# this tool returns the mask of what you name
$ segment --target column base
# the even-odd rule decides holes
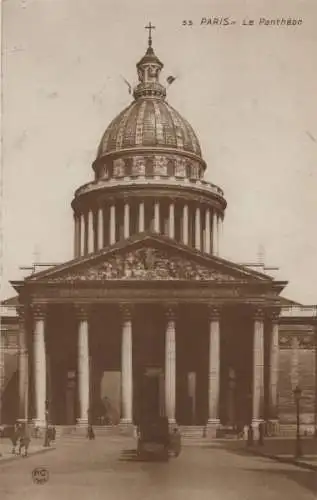
[[[217,419],[208,419],[207,425],[206,428],[206,438],[209,439],[213,439],[217,437],[217,432],[220,426],[220,419],[216,418]]]
[[[40,429],[44,429],[46,427],[46,423],[45,419],[32,419],[32,422],[33,426]],[[20,422],[22,422],[22,419],[19,419]]]
[[[259,419],[252,419],[252,423],[251,424],[253,431],[253,440],[256,441],[259,439],[259,424],[265,421],[261,418]]]
[[[135,433],[134,425],[131,419],[121,419],[119,425],[120,433],[124,435],[131,436],[133,436]]]
[[[120,421],[120,425],[132,425],[133,421],[132,423],[132,419],[128,418],[121,418]]]
[[[86,418],[78,418],[76,421],[78,427],[81,427],[88,426],[88,419]]]

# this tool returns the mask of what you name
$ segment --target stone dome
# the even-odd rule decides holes
[[[201,149],[196,135],[190,124],[174,109],[165,101],[166,95],[166,88],[159,80],[163,64],[156,55],[152,47],[152,39],[149,35],[149,44],[145,54],[136,65],[139,82],[133,90],[134,101],[113,120],[105,131],[100,143],[97,154],[97,161],[107,155],[121,151],[151,148],[175,150],[175,153],[188,153],[201,158]],[[170,76],[166,79],[169,85],[176,77]],[[132,88],[128,82],[130,92],[132,94]]]
[[[201,157],[201,149],[196,135],[190,124],[174,109],[161,97],[152,97],[140,96],[135,100],[112,121],[106,130],[99,145],[97,157],[99,158],[107,154],[124,150],[147,147],[152,148],[169,148],[191,153]]]

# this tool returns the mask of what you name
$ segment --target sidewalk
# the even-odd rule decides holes
[[[317,471],[317,439],[311,437],[307,438],[302,436],[301,441],[302,454],[301,458],[295,458],[296,438],[265,438],[263,446],[260,446],[255,442],[252,446],[248,446],[244,440],[232,442],[225,446],[226,448],[238,451],[244,451],[255,455],[264,456],[281,462],[290,463],[311,470]]]
[[[16,455],[12,454],[12,444],[10,439],[4,438],[0,438],[0,466],[1,463],[13,460],[24,460],[20,455]],[[46,452],[51,451],[55,449],[54,445],[47,448],[43,446],[43,439],[32,439],[30,446],[28,450],[28,455],[31,456],[35,454],[45,453]]]

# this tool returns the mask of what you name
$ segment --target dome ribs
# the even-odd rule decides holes
[[[156,127],[155,112],[153,103],[149,99],[146,104],[143,123],[143,146],[155,146],[157,141],[156,140]]]
[[[163,134],[165,142],[165,144],[169,147],[176,147],[176,143],[175,132],[172,119],[168,111],[168,108],[166,104],[162,104],[161,102],[157,102],[158,107],[159,105],[163,129]]]
[[[136,146],[135,145],[135,134],[138,115],[138,109],[133,105],[132,105],[128,116],[126,121],[122,139],[121,148],[116,149],[118,150],[123,149]]]
[[[172,117],[174,125],[176,136],[177,148],[184,149],[184,142],[185,144],[184,135],[184,126],[182,125],[182,121],[180,117],[176,111],[171,107],[170,108],[170,113]]]
[[[164,140],[164,129],[163,120],[159,104],[157,101],[153,100],[154,112],[155,112],[156,128],[156,134],[157,144],[160,145],[164,145],[165,141]]]
[[[122,116],[127,112],[127,108],[119,114],[118,119],[113,121],[111,126],[110,127],[110,132],[107,143],[107,151],[111,151],[116,150],[116,145],[117,135]]]
[[[127,124],[129,118],[131,113],[131,105],[130,107],[126,109],[126,111],[121,118],[118,130],[116,142],[116,150],[121,149],[123,144],[124,137],[128,129]]]
[[[201,149],[199,143],[195,134],[190,124],[184,118],[184,124],[188,133],[190,137],[190,151],[191,151],[200,156],[201,156]]]
[[[164,115],[167,119],[167,124],[165,127],[166,139],[167,145],[173,147],[177,148],[176,131],[174,123],[173,118],[170,112],[170,107],[167,105],[161,107],[165,106],[164,107]]]
[[[139,98],[131,103],[131,105],[121,112],[110,124],[103,136],[98,151],[97,158],[109,153],[139,147],[160,147],[173,149],[193,153],[201,157],[201,151],[199,143],[194,131],[189,123],[174,109],[167,102],[154,98]]]
[[[146,105],[146,100],[144,100],[139,107],[139,110],[136,123],[135,138],[135,145],[142,145],[143,134],[143,130],[144,116]]]

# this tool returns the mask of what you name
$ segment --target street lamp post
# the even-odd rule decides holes
[[[45,434],[44,443],[44,447],[49,447],[49,427],[48,429],[49,423],[49,402],[47,399],[45,402]]]
[[[295,457],[298,458],[302,456],[302,451],[300,435],[300,404],[301,394],[302,392],[299,386],[296,386],[296,387],[293,392],[294,392],[294,396],[296,404],[296,440]]]

